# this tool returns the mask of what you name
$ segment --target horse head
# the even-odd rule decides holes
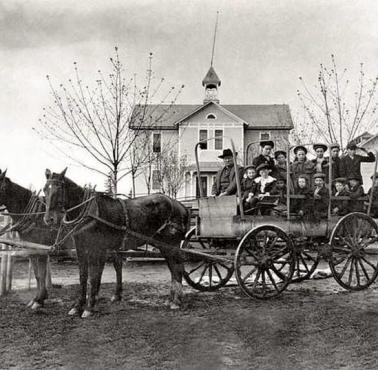
[[[8,194],[8,189],[10,181],[9,178],[6,177],[6,173],[7,171],[6,169],[3,173],[0,169],[0,204],[5,204]]]
[[[46,212],[44,216],[44,222],[48,225],[56,225],[60,223],[64,215],[65,209],[66,190],[65,183],[65,176],[67,169],[66,167],[61,173],[53,173],[47,168],[45,172],[46,179],[46,183],[43,190],[45,195],[46,201]]]

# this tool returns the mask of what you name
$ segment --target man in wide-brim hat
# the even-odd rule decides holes
[[[236,172],[235,169],[233,159],[233,154],[231,149],[224,149],[222,154],[217,157],[223,159],[224,167],[216,173],[215,181],[212,188],[212,194],[216,196],[220,196],[231,195],[236,194],[237,190],[235,172],[237,173],[241,182],[243,175],[243,167],[237,166]],[[235,152],[235,156],[238,154]]]
[[[348,143],[347,148],[347,154],[341,158],[340,163],[340,176],[348,178],[352,176],[357,178],[361,185],[363,182],[361,172],[361,162],[374,162],[375,158],[374,153],[370,152],[363,148],[358,148],[355,142],[351,141],[353,142]],[[366,153],[368,156],[364,156],[356,154],[357,148]]]
[[[271,155],[272,149],[274,148],[274,144],[273,141],[269,140],[265,140],[260,142],[261,152],[261,154],[254,158],[252,162],[253,164],[256,168],[261,164],[265,163],[268,164],[270,169],[273,170],[274,166],[275,165],[274,160]]]

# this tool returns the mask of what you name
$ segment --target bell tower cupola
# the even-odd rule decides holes
[[[211,66],[206,75],[202,81],[202,84],[205,88],[205,93],[204,104],[205,104],[211,101],[218,103],[219,103],[218,93],[218,89],[221,84],[221,81],[215,71],[212,65]]]

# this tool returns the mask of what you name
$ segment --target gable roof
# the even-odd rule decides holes
[[[147,129],[176,130],[179,124],[209,104],[215,104],[226,113],[241,121],[245,122],[247,129],[293,129],[293,124],[289,106],[284,104],[280,105],[223,105],[212,102],[199,105],[148,105],[145,107],[139,106],[135,107],[132,116],[130,127],[134,128],[138,127],[141,119],[144,121],[140,124],[141,128]],[[141,113],[144,108],[146,113]]]

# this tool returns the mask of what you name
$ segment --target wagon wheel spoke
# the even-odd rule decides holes
[[[287,278],[288,277],[279,271],[277,269],[274,265],[272,265],[272,269],[277,276],[282,280],[285,281]]]
[[[209,275],[208,273],[209,279],[209,284],[211,288],[212,285],[212,264],[209,264]]]
[[[199,284],[202,280],[207,269],[208,269],[208,265],[206,265],[200,276],[199,280],[198,278],[198,282]]]
[[[376,269],[376,265],[375,267],[370,261],[368,261],[365,257],[361,256],[361,259],[371,267],[375,270]]]
[[[278,236],[275,236],[269,246],[271,248],[273,248],[275,245],[278,239]]]
[[[253,269],[246,274],[243,278],[243,282],[245,283],[248,278],[257,270],[257,267],[254,267]]]
[[[360,273],[358,267],[357,260],[355,257],[354,262],[356,274],[357,284],[360,288],[361,285],[360,278]]]
[[[259,268],[258,271],[256,275],[253,283],[251,289],[254,290],[255,290],[258,283],[258,280],[261,274],[261,270]]]
[[[263,270],[262,273],[262,284],[263,294],[263,298],[266,295],[267,291],[267,287],[265,279],[265,270]]]
[[[303,265],[305,268],[308,274],[310,271],[308,267],[307,264],[302,255],[301,253],[299,256],[301,260]]]
[[[246,253],[248,254],[257,260],[259,260],[259,259],[254,253],[251,249],[247,248],[245,248]],[[253,247],[252,244],[251,247]]]
[[[278,259],[282,257],[286,254],[290,252],[288,251],[286,246],[285,246],[274,254],[270,256],[274,261],[277,257]]]
[[[200,245],[204,248],[202,249],[210,249],[204,244],[203,240],[200,239],[199,241]]]
[[[354,268],[354,257],[352,256],[350,267],[348,281],[348,285],[350,286],[352,281]]]
[[[314,262],[317,262],[318,260],[317,256],[316,258],[312,256],[308,253],[304,251],[301,253],[306,257]]]
[[[346,254],[343,258],[342,256],[339,260],[334,259],[337,257],[335,256],[333,256],[333,262],[334,266],[337,266],[338,265],[347,259],[347,258],[351,256],[351,255],[349,252],[347,256]]]
[[[194,272],[196,271],[205,264],[205,262],[201,262],[198,266],[189,271],[187,274],[190,275]]]
[[[359,263],[362,270],[368,282],[371,279],[366,269],[365,268],[365,267],[361,261],[361,259],[357,259],[358,263]]]
[[[341,272],[338,274],[340,279],[342,278],[342,277],[346,271],[351,261],[352,257],[353,256],[349,256]]]
[[[219,279],[222,280],[222,277],[220,272],[216,264],[213,265],[215,271],[218,276]]]
[[[279,291],[279,289],[269,269],[266,270],[266,271],[269,278],[272,283],[272,284],[276,291]]]

